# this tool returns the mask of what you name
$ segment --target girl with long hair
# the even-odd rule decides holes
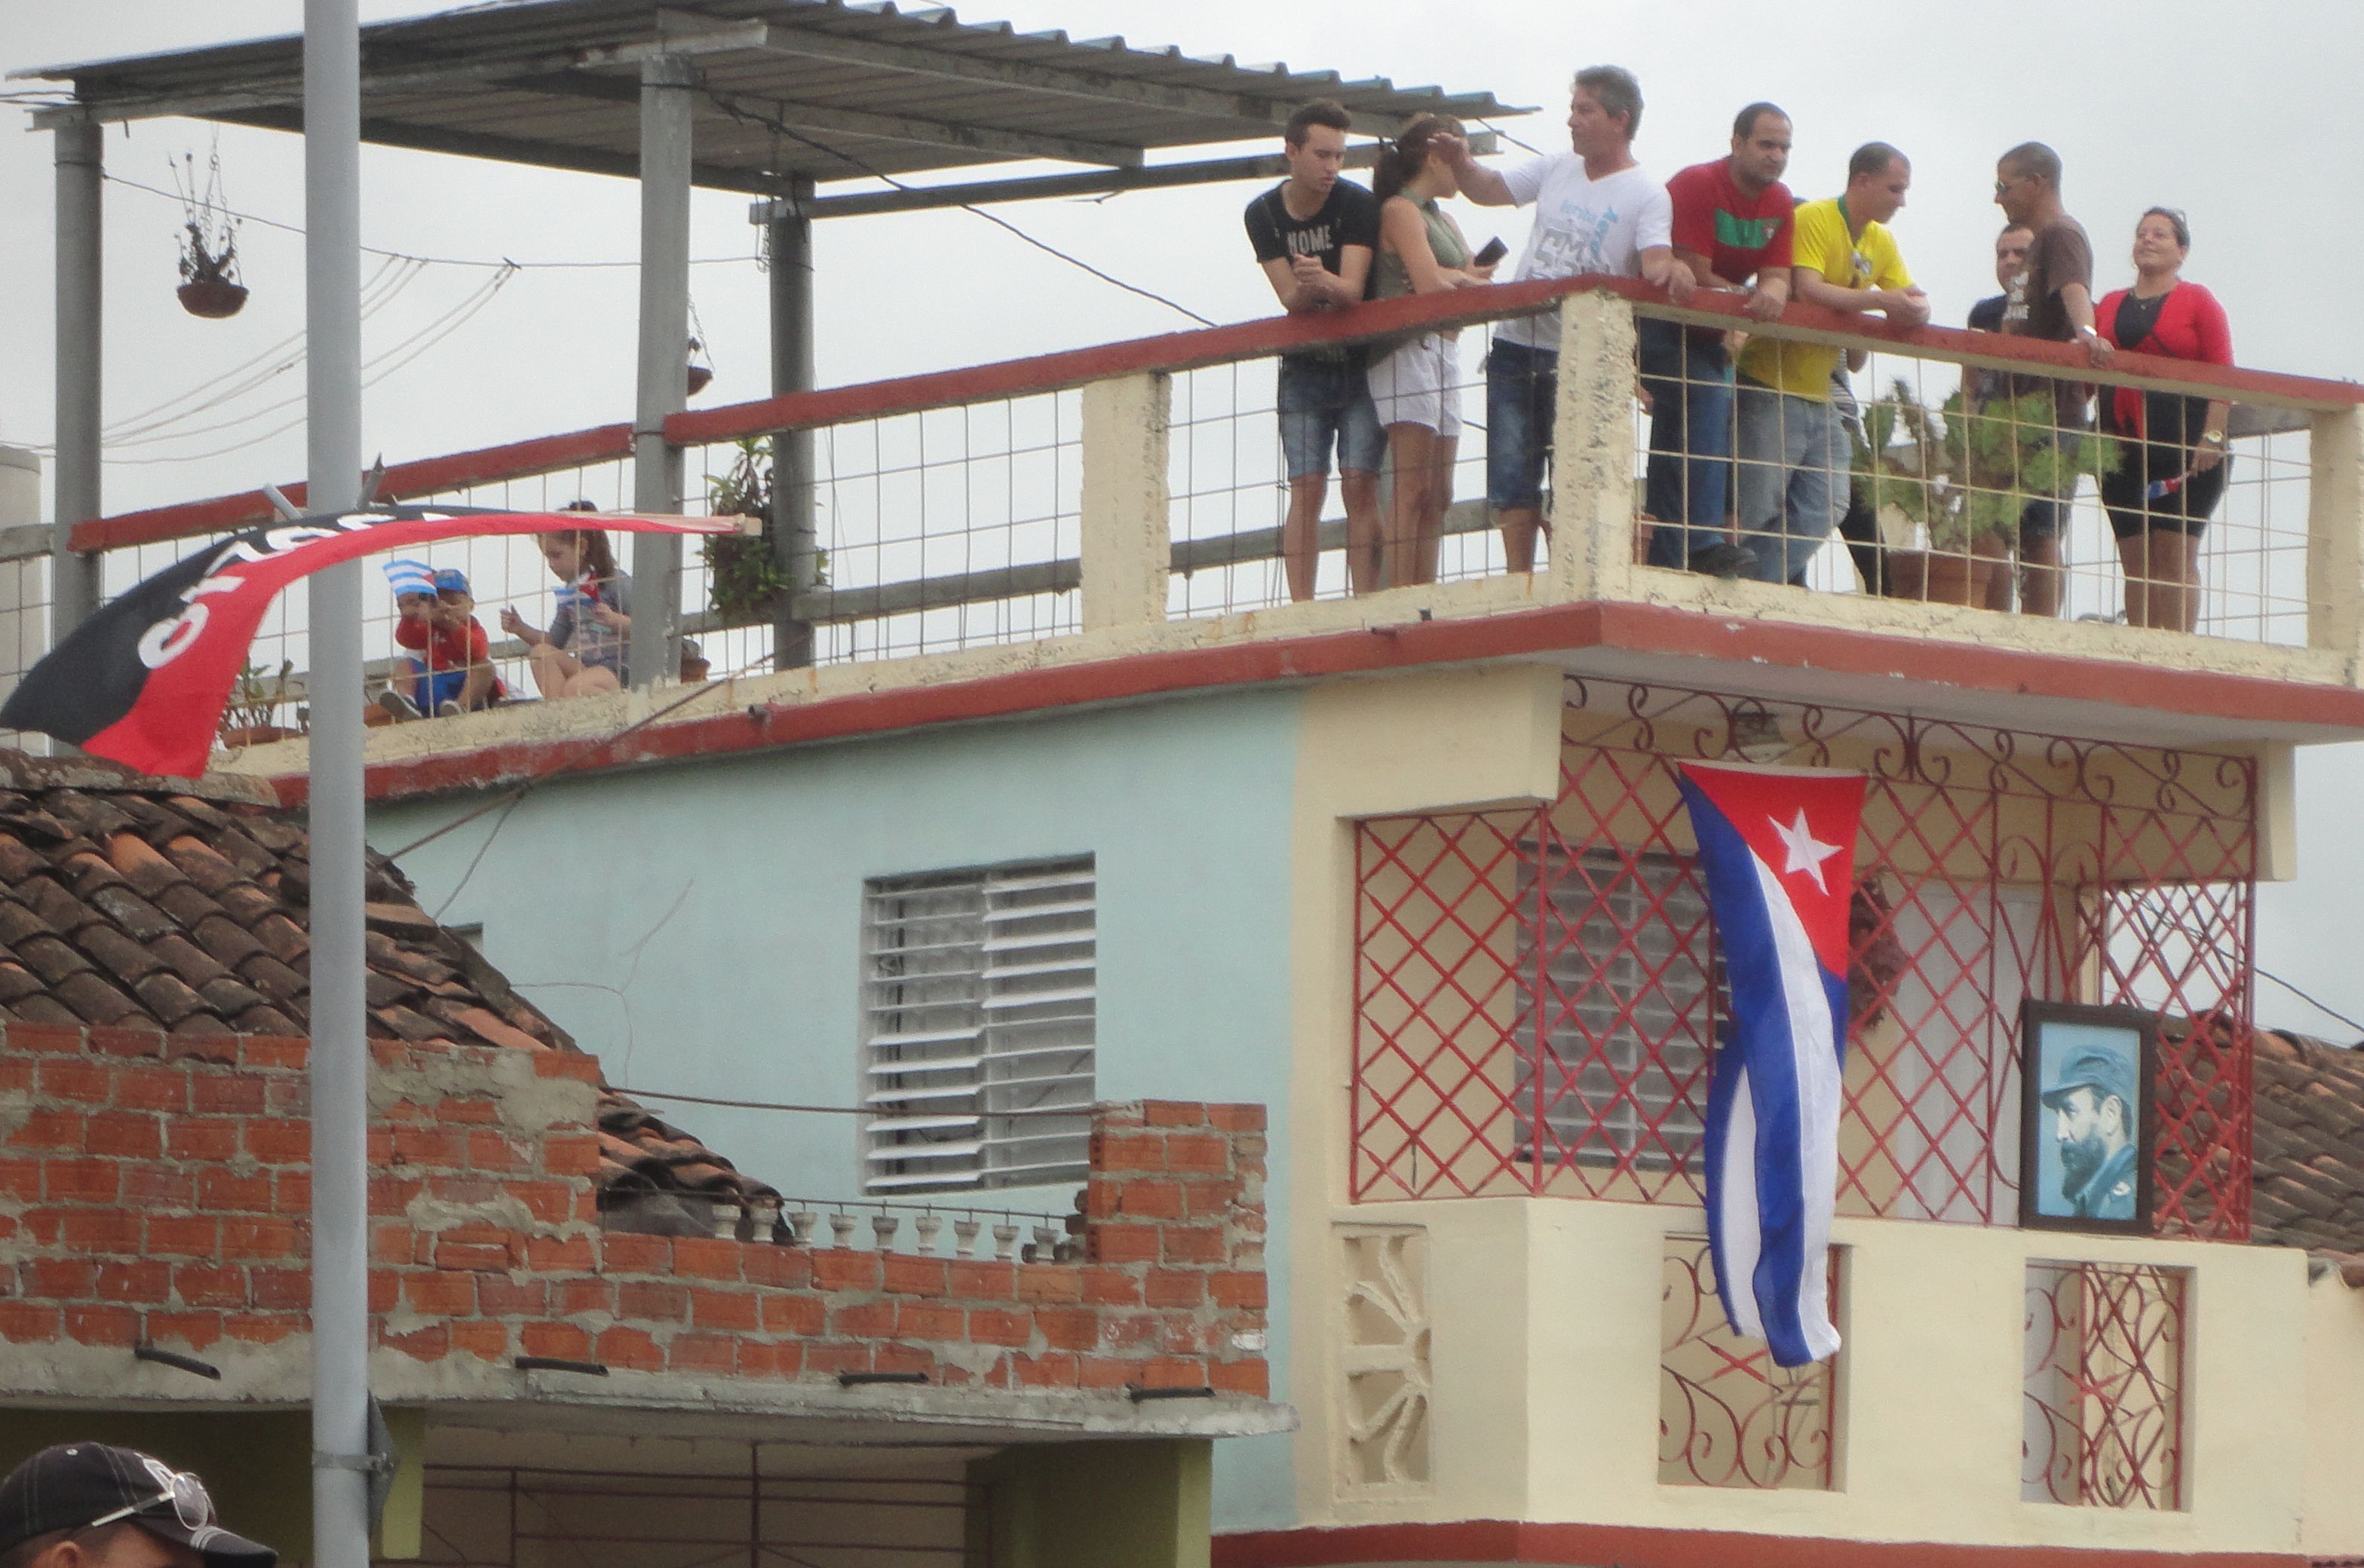
[[[529,626],[513,608],[503,608],[500,618],[504,629],[527,644],[533,674],[542,696],[552,698],[619,690],[623,683],[630,624],[630,578],[619,568],[604,531],[587,528],[556,530],[536,536],[543,558],[562,585],[554,591],[559,606],[546,632]]]
[[[1383,560],[1387,586],[1433,582],[1437,568],[1443,514],[1451,498],[1453,470],[1461,426],[1458,329],[1420,333],[1382,351],[1376,344],[1367,375],[1369,390],[1388,435],[1392,489],[1385,528]],[[1436,143],[1463,134],[1461,123],[1448,116],[1422,115],[1412,119],[1382,156],[1375,172],[1374,195],[1381,200],[1380,245],[1374,263],[1372,298],[1439,293],[1491,281],[1493,266],[1472,266],[1470,249],[1455,221],[1437,204],[1460,193],[1454,164]]]

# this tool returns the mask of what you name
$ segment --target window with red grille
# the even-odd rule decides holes
[[[1570,681],[1558,800],[1542,809],[1394,817],[1358,824],[1352,1192],[1359,1199],[1530,1193],[1696,1203],[1707,1056],[1719,1018],[1713,937],[1674,781],[1683,760],[1730,758],[1744,739],[1756,755],[1771,717],[1790,764],[1855,768],[1868,779],[1857,863],[1856,965],[1838,1201],[1844,1214],[2009,1224],[2016,1207],[2020,1003],[2030,996],[2142,1006],[2162,1017],[2156,1223],[2163,1232],[2241,1239],[2247,1229],[2249,911],[2254,885],[2256,776],[2252,759],[2048,737],[1872,712],[1760,704],[1709,694]]]

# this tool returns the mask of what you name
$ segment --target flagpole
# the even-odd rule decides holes
[[[366,1091],[360,627],[361,562],[349,561],[309,578],[310,714],[310,1028],[313,1568],[369,1568],[366,1218]],[[306,0],[304,50],[308,512],[335,514],[359,504],[362,466],[359,298],[359,60],[357,0]]]

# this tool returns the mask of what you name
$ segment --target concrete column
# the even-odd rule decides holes
[[[681,510],[684,468],[681,452],[668,447],[662,435],[663,420],[686,405],[687,284],[693,76],[690,61],[676,56],[657,56],[642,61],[641,100],[641,238],[638,365],[634,455],[634,507],[644,514]],[[682,545],[681,536],[635,534],[631,552],[633,586],[629,658],[630,684],[640,688],[678,677]]]
[[[813,183],[799,176],[789,197],[767,206],[772,394],[775,395],[811,389],[815,384],[813,262],[810,209]],[[818,547],[814,497],[814,438],[809,429],[784,432],[772,442],[775,476],[773,537],[775,558],[796,595],[818,586]],[[781,606],[775,618],[775,664],[781,670],[812,664],[814,627],[793,615],[793,601]]]
[[[2309,646],[2337,651],[2349,661],[2350,684],[2364,684],[2364,408],[2349,407],[2313,416],[2310,451],[2309,545],[2306,564],[2307,627]]]
[[[1636,450],[1633,409],[1635,372],[1634,316],[1629,303],[1607,293],[1572,295],[1564,302],[1553,472],[1551,531],[1547,569],[1538,573],[1538,597],[1556,602],[1625,596],[1630,591],[1635,512],[1634,477]]]
[[[1084,388],[1082,415],[1081,584],[1085,629],[1162,624],[1166,617],[1170,554],[1167,481],[1170,377],[1155,373],[1095,383]]]
[[[66,544],[74,525],[101,515],[100,428],[102,325],[102,250],[103,128],[95,121],[60,124],[55,130],[55,357],[56,502],[51,554],[53,627],[61,637],[95,609],[98,595],[98,562],[74,555]]]
[[[42,587],[43,561],[40,555],[20,556],[12,550],[0,552],[0,700],[5,700],[25,671],[47,651],[50,616]],[[0,446],[0,544],[38,543],[40,534],[17,534],[16,530],[35,528],[40,525],[39,460],[34,452],[12,446]],[[26,736],[21,743],[32,744],[41,738]]]

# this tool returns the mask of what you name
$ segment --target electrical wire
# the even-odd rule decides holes
[[[2358,1032],[2359,1037],[2364,1037],[2364,1024],[2331,1007],[2300,987],[2258,965],[2252,964],[2254,971],[2261,978],[2271,982],[2329,1018]]]
[[[801,142],[902,192],[925,191],[880,170],[865,161],[796,128],[778,117],[766,114],[703,84],[697,89],[721,110],[737,120]],[[992,224],[1033,247],[1116,287],[1170,308],[1204,327],[1213,327],[1218,323],[1162,294],[1130,283],[1043,240],[975,204],[960,203],[957,207]]]
[[[258,388],[304,364],[308,355],[306,331],[300,329],[244,362],[146,410],[127,417],[103,431],[103,445],[139,445],[143,439],[167,439],[177,434],[195,434],[198,431],[165,432],[168,427],[213,409]],[[363,286],[360,316],[367,320],[425,272],[425,264],[389,258]],[[241,378],[225,388],[220,384],[234,377]]]
[[[609,1085],[613,1093],[636,1098],[654,1099],[727,1108],[809,1114],[845,1115],[877,1115],[877,1107],[832,1106],[743,1100]],[[991,1118],[1038,1117],[1082,1118],[1091,1114],[1091,1106],[1057,1107],[1013,1107],[995,1109],[982,1113]]]
[[[409,364],[464,326],[496,296],[516,272],[513,269],[496,274],[443,316],[379,356],[374,369],[363,376],[362,387],[372,387]],[[270,429],[231,444],[202,452],[140,458],[103,457],[105,462],[118,465],[155,465],[200,461],[240,451],[270,439],[305,422],[301,413]],[[137,447],[233,428],[305,400],[300,395],[214,426],[160,434],[113,444]]]
[[[635,269],[641,264],[637,259],[608,261],[517,261],[507,257],[488,260],[420,254],[362,244],[357,248],[368,254],[435,265],[494,269],[507,267],[524,271]],[[221,207],[222,214],[269,228],[300,236],[307,232],[303,226],[238,209]],[[109,172],[104,176],[108,182],[149,195],[180,201],[175,194]],[[747,256],[690,258],[690,265],[745,264],[754,260]]]

